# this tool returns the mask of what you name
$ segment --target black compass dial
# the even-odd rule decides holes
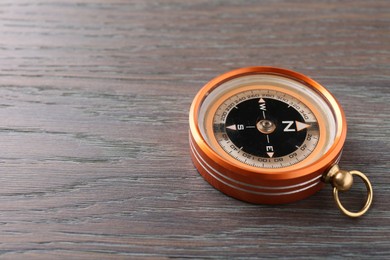
[[[283,167],[295,164],[303,160],[309,156],[317,145],[320,136],[319,132],[318,121],[308,106],[289,94],[278,91],[263,89],[240,92],[234,95],[224,101],[218,108],[213,119],[214,124],[213,129],[217,141],[224,151],[234,158],[246,164],[259,167],[272,168]]]
[[[226,121],[226,132],[232,142],[243,151],[252,155],[269,158],[271,153],[273,157],[280,157],[290,154],[299,148],[305,140],[307,133],[307,129],[297,129],[297,122],[304,123],[304,118],[297,110],[285,103],[274,99],[266,98],[258,99],[247,100],[236,105],[227,116]],[[242,130],[237,132],[237,127]]]

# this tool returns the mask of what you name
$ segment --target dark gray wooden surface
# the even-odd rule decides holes
[[[389,178],[390,122],[390,1],[183,1],[179,0],[159,1],[93,1],[4,0],[0,4],[0,259],[58,259],[62,258],[93,259],[235,258],[240,259],[271,258],[333,258],[388,259],[390,255],[390,182]],[[309,75],[332,91],[344,107],[349,125],[349,132],[341,164],[344,168],[361,170],[369,176],[375,189],[374,203],[368,214],[359,219],[350,219],[340,214],[333,203],[330,186],[306,200],[291,204],[276,206],[252,205],[232,199],[215,190],[201,178],[191,163],[188,144],[188,110],[194,94],[211,78],[228,70],[254,65],[280,66]],[[358,207],[364,194],[362,184],[344,198],[352,207]]]

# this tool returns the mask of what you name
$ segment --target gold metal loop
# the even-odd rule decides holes
[[[362,173],[358,171],[350,171],[349,173],[352,175],[356,175],[360,177],[364,182],[367,190],[367,197],[366,202],[364,206],[360,211],[356,212],[352,212],[348,210],[344,207],[340,201],[338,194],[338,189],[337,187],[333,187],[333,196],[336,203],[339,209],[346,215],[350,217],[355,218],[363,215],[370,208],[373,198],[373,190],[370,182],[366,176]]]

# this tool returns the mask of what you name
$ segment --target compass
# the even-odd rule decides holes
[[[250,67],[231,71],[215,78],[205,85],[195,97],[190,110],[190,142],[192,159],[197,170],[211,185],[228,195],[241,200],[253,203],[270,204],[288,203],[308,197],[322,188],[327,181],[333,185],[333,195],[337,205],[349,217],[358,217],[365,213],[371,205],[373,194],[371,184],[365,175],[360,172],[340,170],[337,164],[340,158],[347,132],[346,120],[343,110],[332,94],[317,82],[299,73],[279,68],[269,67]],[[360,177],[367,187],[366,203],[360,211],[352,212],[343,207],[338,195],[338,191],[347,191],[352,185],[354,175]]]

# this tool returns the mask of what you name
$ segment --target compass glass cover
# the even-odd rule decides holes
[[[337,123],[331,107],[323,96],[313,88],[299,81],[283,76],[268,74],[255,74],[234,78],[214,87],[207,95],[200,106],[198,121],[200,132],[209,146],[217,153],[225,159],[235,164],[261,168],[281,168],[296,165],[303,167],[317,160],[326,153],[332,144],[337,131],[336,127]]]

